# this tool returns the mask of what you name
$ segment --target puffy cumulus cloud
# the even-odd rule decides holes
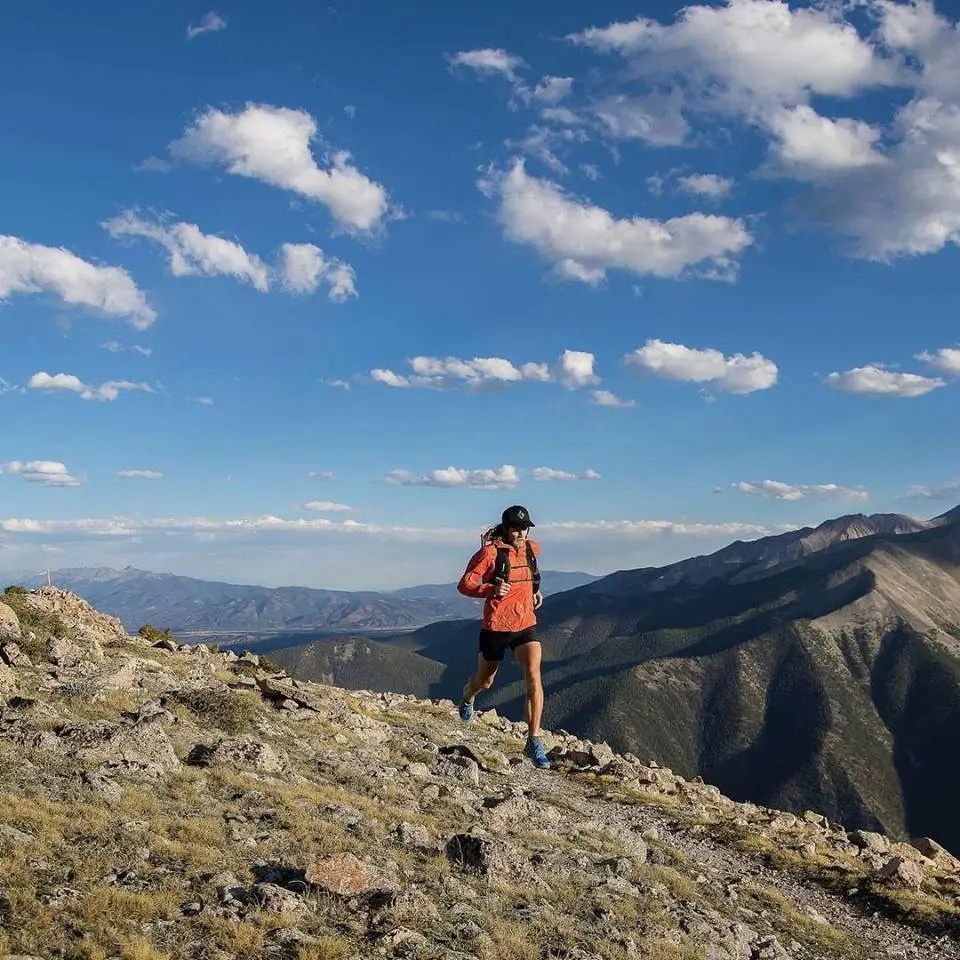
[[[124,319],[137,329],[146,329],[156,320],[156,314],[128,272],[118,267],[94,265],[65,249],[33,244],[12,236],[0,236],[0,299],[16,293],[55,293],[66,304],[88,307],[109,317]]]
[[[868,365],[843,372],[832,372],[826,376],[825,381],[831,388],[843,392],[883,397],[911,398],[925,395],[938,388],[945,386],[945,381],[939,378],[928,378],[920,375],[889,370],[879,365]]]
[[[780,0],[729,0],[719,6],[693,5],[683,8],[672,25],[645,18],[590,28],[569,38],[573,42],[602,53],[615,53],[629,58],[632,75],[670,82],[679,75],[696,95],[752,105],[758,101],[803,102],[811,95],[849,97],[872,86],[897,81],[897,63],[883,56],[842,17],[840,6],[792,8]]]
[[[131,469],[129,470],[122,470],[117,472],[116,477],[124,479],[136,479],[157,480],[163,478],[163,473],[159,471],[138,469]]]
[[[881,135],[881,130],[865,122],[849,118],[832,119],[822,116],[809,106],[804,104],[778,110],[768,118],[767,124],[776,141],[771,151],[772,159],[780,172],[801,180],[815,180],[887,162],[885,157],[877,151],[877,143]]]
[[[942,373],[951,376],[960,376],[960,348],[942,348],[933,352],[927,351],[917,355],[917,359],[929,364]]]
[[[749,494],[757,495],[765,498],[786,501],[795,501],[810,497],[819,497],[852,501],[867,500],[870,494],[862,487],[848,487],[832,483],[809,485],[795,485],[773,480],[764,480],[756,483],[742,481],[731,484],[732,489]]]
[[[516,80],[516,71],[523,66],[523,60],[510,54],[503,49],[486,48],[459,52],[448,57],[450,64],[455,67],[465,67],[483,74],[501,75],[510,80]]]
[[[532,470],[532,476],[534,480],[539,482],[560,481],[591,480],[600,480],[602,475],[592,469],[588,469],[580,473],[576,473],[547,467],[537,467]]]
[[[412,372],[408,375],[400,374],[388,369],[379,368],[371,370],[370,376],[373,380],[395,388],[417,387],[435,389],[447,389],[457,386],[464,386],[475,389],[491,385],[525,381],[536,382],[548,382],[553,378],[548,364],[526,363],[516,367],[511,361],[501,358],[475,358],[467,360],[454,357],[441,358],[437,357],[417,356],[408,361]]]
[[[281,249],[280,277],[285,289],[296,294],[313,294],[323,282],[328,288],[328,299],[340,304],[350,297],[356,296],[355,274],[351,266],[336,258],[326,258],[322,250],[313,244],[299,244],[285,243]]]
[[[956,500],[960,500],[960,479],[943,484],[934,486],[922,485],[912,485],[907,492],[906,496],[910,498],[925,499]]]
[[[730,195],[734,184],[733,179],[713,174],[691,174],[678,177],[677,187],[681,192],[713,199],[721,199]]]
[[[593,353],[566,349],[559,359],[559,378],[564,387],[568,389],[576,389],[599,383],[599,378],[594,373],[595,357]]]
[[[244,110],[233,114],[211,108],[199,116],[181,138],[168,145],[172,155],[179,159],[198,163],[223,165],[230,173],[259,180],[324,204],[342,229],[355,232],[373,231],[380,227],[388,212],[388,197],[385,188],[356,169],[346,151],[332,151],[321,168],[311,152],[311,143],[317,139],[317,123],[306,111],[249,103]]]
[[[202,19],[199,24],[193,25],[188,25],[186,32],[187,39],[192,40],[199,36],[208,33],[221,31],[227,27],[227,20],[220,15],[214,12],[208,12]]]
[[[669,379],[708,384],[713,388],[734,394],[747,394],[774,386],[778,378],[778,369],[775,363],[756,352],[749,356],[739,353],[729,357],[715,349],[697,349],[652,338],[642,347],[624,357],[624,363],[645,373]]]
[[[302,504],[302,508],[309,511],[322,513],[341,512],[353,511],[353,507],[342,503],[327,501],[312,500]]]
[[[385,478],[385,482],[405,486],[420,486],[454,488],[466,488],[482,490],[505,490],[514,489],[520,482],[519,473],[514,466],[506,464],[496,469],[466,469],[450,467],[433,470],[425,474],[417,474],[405,469],[398,469],[390,471]]]
[[[481,189],[499,200],[498,217],[508,239],[534,247],[542,257],[554,262],[563,276],[595,284],[609,269],[621,269],[636,274],[675,278],[697,273],[707,276],[729,276],[736,272],[737,258],[753,241],[742,221],[720,216],[697,213],[662,221],[639,217],[618,219],[605,209],[571,197],[556,183],[527,175],[523,162],[517,160],[507,173],[494,173],[480,182]]]
[[[5,462],[0,462],[0,475],[17,476],[30,483],[35,483],[43,486],[72,487],[79,486],[83,482],[70,474],[68,468],[62,462],[41,460],[27,461],[13,460]]]
[[[140,237],[150,239],[164,247],[168,253],[171,272],[176,276],[203,275],[227,275],[250,284],[262,292],[267,292],[270,283],[268,267],[255,255],[248,253],[240,244],[224,238],[203,233],[197,225],[184,222],[165,224],[161,222],[149,222],[132,210],[128,210],[102,224],[113,238],[128,237]]]
[[[354,271],[349,265],[336,258],[326,258],[321,248],[309,243],[300,244],[286,243],[281,246],[277,267],[269,267],[257,255],[249,253],[237,242],[213,235],[203,233],[197,225],[184,222],[149,221],[134,211],[128,210],[102,224],[114,238],[140,237],[152,240],[167,250],[171,272],[176,276],[205,275],[226,275],[250,284],[259,291],[266,294],[276,281],[287,291],[294,294],[313,294],[323,282],[328,288],[328,300],[341,302],[356,294]]]
[[[122,391],[135,391],[154,393],[155,389],[150,384],[128,381],[107,381],[96,387],[88,385],[74,375],[65,373],[51,374],[40,371],[31,376],[27,384],[27,388],[48,392],[60,391],[74,393],[88,401],[115,401]]]
[[[609,407],[624,408],[632,408],[636,407],[636,401],[632,400],[623,400],[610,391],[606,390],[597,390],[592,392],[592,401],[594,405]]]

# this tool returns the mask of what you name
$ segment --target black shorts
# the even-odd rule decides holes
[[[535,626],[521,631],[495,631],[484,628],[481,629],[479,639],[479,653],[488,662],[501,662],[507,649],[514,651],[517,647],[532,642],[537,642]]]

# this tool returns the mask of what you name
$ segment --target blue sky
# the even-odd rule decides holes
[[[210,578],[350,588],[384,588],[456,578],[481,529],[511,503],[526,503],[537,521],[546,567],[600,572],[667,561],[847,512],[896,511],[931,517],[960,501],[955,442],[960,361],[955,303],[960,210],[960,36],[946,4],[884,2],[816,6],[749,0],[710,5],[509,3],[224,3],[215,8],[184,2],[71,4],[9,2],[0,13],[0,235],[0,571],[84,564],[128,564]]]

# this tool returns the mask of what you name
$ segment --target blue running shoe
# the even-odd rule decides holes
[[[528,739],[524,749],[524,755],[531,759],[534,765],[539,768],[546,769],[551,768],[552,764],[545,752],[542,741],[539,737]]]
[[[464,723],[468,723],[472,722],[474,715],[474,704],[473,699],[469,701],[461,701],[458,707],[458,710],[460,718]]]

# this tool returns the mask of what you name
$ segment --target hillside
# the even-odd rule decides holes
[[[246,632],[258,634],[297,630],[337,632],[400,630],[449,619],[478,616],[478,602],[458,594],[455,583],[412,587],[390,592],[326,590],[300,587],[274,588],[203,580],[131,568],[82,567],[61,569],[50,572],[53,583],[80,596],[102,611],[118,617],[131,632],[148,623],[182,632],[224,636]],[[596,580],[591,574],[543,571],[543,590],[548,595]],[[25,578],[13,577],[11,581],[38,588],[45,580],[45,576],[35,575]]]
[[[952,815],[960,796],[960,778],[942,745],[960,734],[960,594],[956,558],[960,510],[921,524],[887,516],[840,518],[818,528],[742,545],[656,571],[625,571],[554,598],[541,611],[547,722],[636,753],[655,755],[686,776],[702,775],[732,796],[801,812],[810,806],[860,828],[882,828],[896,836],[926,833],[960,852],[960,822]],[[476,659],[476,622],[437,623],[385,640],[385,644],[448,668],[429,687],[431,695],[457,697]],[[522,693],[517,668],[508,661],[486,703],[519,712]],[[400,671],[376,679],[377,685],[405,691]]]
[[[0,956],[208,960],[412,958],[416,960],[628,960],[864,960],[960,958],[960,863],[927,838],[898,844],[876,833],[849,831],[812,810],[797,818],[756,804],[737,804],[703,782],[686,779],[656,763],[557,731],[547,738],[556,769],[536,771],[519,756],[523,727],[488,710],[471,727],[459,724],[452,704],[296,682],[258,657],[127,635],[121,624],[67,592],[46,587],[38,592],[7,591],[0,611]]]
[[[591,587],[560,597],[545,613],[542,634],[549,658],[544,670],[550,723],[608,740],[619,749],[652,753],[687,775],[701,774],[730,795],[797,811],[811,806],[848,823],[901,836],[923,832],[960,851],[960,822],[953,816],[960,794],[960,771],[942,746],[960,736],[960,522],[908,534],[877,535],[842,543],[770,569],[734,568],[727,577],[700,585],[679,585],[669,591],[603,594]],[[512,702],[521,694],[516,686],[496,692],[490,703]]]

